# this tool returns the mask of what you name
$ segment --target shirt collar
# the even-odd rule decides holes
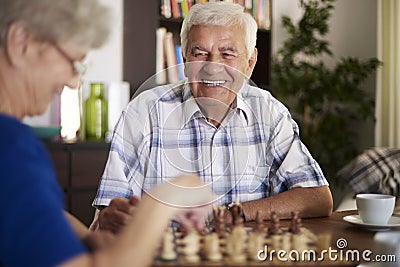
[[[197,118],[205,117],[202,113],[190,89],[189,83],[185,82],[183,85],[183,107],[184,111],[185,123],[189,123],[188,122],[192,117]]]
[[[184,111],[185,123],[188,123],[192,118],[206,118],[200,109],[192,93],[188,82],[186,82],[182,85],[184,90],[182,91],[183,97],[182,96],[183,102],[183,107]],[[251,117],[252,111],[248,104],[245,101],[244,96],[249,89],[249,85],[246,79],[238,93],[234,103],[235,103],[233,108],[238,114],[241,119],[243,119],[247,126],[250,123],[249,118]]]
[[[250,118],[251,118],[253,113],[252,109],[249,105],[249,104],[246,100],[247,91],[251,89],[247,81],[245,81],[245,82],[240,90],[237,95],[236,100],[236,108],[240,114],[240,117],[245,120],[247,126],[251,123]]]

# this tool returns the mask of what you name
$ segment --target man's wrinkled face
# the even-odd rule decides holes
[[[185,73],[188,78],[193,96],[198,100],[202,99],[203,107],[217,105],[224,105],[229,107],[235,99],[237,93],[240,89],[245,78],[249,78],[254,68],[256,60],[256,50],[249,60],[247,56],[243,29],[238,26],[233,26],[229,27],[223,26],[210,26],[198,25],[191,28],[188,35],[188,41],[185,62]]]

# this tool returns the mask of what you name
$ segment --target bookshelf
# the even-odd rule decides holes
[[[156,70],[156,32],[159,27],[165,27],[168,32],[173,32],[174,44],[179,44],[179,34],[183,18],[167,18],[161,14],[161,5],[163,0],[152,0],[142,1],[139,6],[136,1],[124,0],[124,38],[123,47],[124,51],[123,70],[124,80],[128,81],[131,85],[132,90],[131,95],[144,82],[155,74]],[[251,80],[257,84],[260,88],[268,88],[270,81],[271,43],[271,31],[268,29],[259,29],[257,35],[258,60],[252,75]],[[266,0],[271,11],[270,0]]]

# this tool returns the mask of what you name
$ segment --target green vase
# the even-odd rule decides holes
[[[85,121],[86,139],[90,141],[104,141],[108,127],[108,114],[107,101],[104,96],[104,83],[92,83],[90,86],[91,92],[89,98],[85,102]]]

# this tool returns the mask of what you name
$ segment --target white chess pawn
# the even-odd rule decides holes
[[[289,253],[292,248],[291,245],[292,234],[290,233],[285,233],[282,235],[281,242],[281,249],[285,251],[287,252],[285,253]]]
[[[174,238],[173,233],[171,228],[169,228],[165,234],[164,234],[162,242],[162,249],[160,255],[161,260],[168,261],[172,261],[177,259],[177,255],[174,249]]]
[[[292,248],[300,253],[301,253],[305,250],[307,250],[308,246],[308,238],[303,234],[293,234],[292,237]]]
[[[282,250],[282,235],[278,234],[280,235],[275,234],[270,236],[272,250],[273,248],[276,251]]]
[[[212,233],[210,234],[205,236],[204,239],[204,255],[207,260],[212,261],[221,261],[222,259],[222,254],[220,250],[219,239],[218,234],[216,233]]]
[[[332,237],[330,233],[322,233],[324,234],[319,234],[317,239],[316,240],[316,245],[318,253],[320,253],[324,250],[328,250],[331,245],[331,241]]]
[[[184,259],[186,262],[195,263],[200,261],[200,258],[198,254],[200,250],[200,239],[199,235],[195,231],[191,231],[184,237],[182,241],[184,245],[183,249]]]
[[[232,232],[228,235],[226,243],[226,251],[229,256],[229,260],[236,263],[240,263],[245,262],[247,257],[246,256],[245,252],[247,239],[247,233],[244,227],[242,226],[237,226],[232,229]]]
[[[264,248],[264,238],[263,233],[255,232],[251,232],[249,235],[248,240],[247,255],[249,260],[258,261],[259,259],[258,255],[258,251],[263,250]]]

